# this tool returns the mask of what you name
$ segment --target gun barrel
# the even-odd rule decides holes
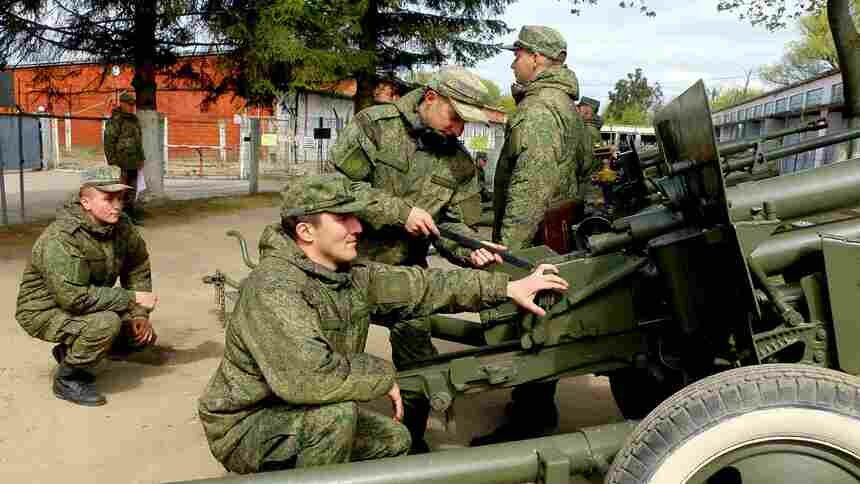
[[[605,468],[607,458],[617,453],[638,422],[629,421],[583,429],[578,432],[522,441],[416,455],[310,468],[191,481],[201,484],[306,484],[339,483],[362,484],[398,484],[402,483],[425,484],[455,481],[459,484],[500,484],[526,482],[539,482],[545,461],[562,459],[570,465],[564,478]]]
[[[729,203],[731,220],[736,221],[750,220],[768,204],[768,209],[774,217],[785,220],[838,209],[860,205],[860,157],[842,162],[811,170],[807,170],[755,182],[740,184],[726,190],[726,196]]]
[[[724,173],[745,169],[753,165],[757,162],[764,162],[778,159],[800,153],[843,142],[852,140],[860,137],[860,129],[853,129],[811,139],[798,143],[779,148],[752,156],[729,161],[723,165],[723,169]]]
[[[777,274],[804,258],[821,251],[821,235],[828,235],[854,239],[860,236],[860,219],[855,218],[843,221],[829,223],[779,234],[765,241],[755,248],[750,255],[750,260],[756,262],[765,275]]]
[[[828,123],[826,119],[819,119],[799,126],[782,130],[767,133],[758,138],[744,141],[718,144],[719,151],[721,156],[730,156],[747,150],[753,148],[759,143],[776,139],[795,134],[824,129],[828,127]]]

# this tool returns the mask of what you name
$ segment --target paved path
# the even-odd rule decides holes
[[[78,187],[80,178],[78,172],[50,170],[50,171],[24,172],[24,219],[21,214],[20,176],[18,172],[4,174],[2,188],[5,188],[6,220],[11,224],[49,219],[53,217],[58,207],[62,205]],[[169,198],[180,200],[247,194],[249,185],[245,180],[177,179],[165,179],[166,190]],[[274,180],[260,180],[260,191],[278,191],[284,182]],[[0,225],[4,224],[2,205],[0,205]],[[2,190],[0,190],[0,203],[2,203]]]

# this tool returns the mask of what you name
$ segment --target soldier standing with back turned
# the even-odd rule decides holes
[[[584,193],[590,189],[590,178],[595,169],[585,126],[575,104],[579,93],[577,76],[564,65],[567,53],[566,41],[557,30],[542,26],[523,26],[514,45],[504,47],[515,52],[515,58],[511,66],[517,82],[511,92],[519,99],[516,112],[509,117],[503,146],[494,179],[494,220],[493,241],[514,250],[541,244],[538,228],[550,206],[561,201],[584,197]],[[558,412],[554,399],[557,382],[523,384],[513,390],[507,423],[491,434],[473,439],[472,446],[541,436],[554,430],[558,422]]]
[[[475,164],[458,139],[466,121],[487,123],[487,118],[481,108],[488,96],[487,88],[476,75],[462,68],[450,67],[439,71],[425,87],[413,90],[395,102],[371,107],[359,112],[340,135],[331,152],[336,169],[351,180],[358,197],[377,202],[356,214],[365,224],[366,229],[358,247],[359,253],[373,261],[387,264],[426,267],[429,246],[432,242],[442,255],[455,264],[479,267],[492,262],[501,262],[500,258],[484,249],[473,251],[464,249],[449,241],[439,239],[436,225],[476,239],[480,236],[469,227],[480,221],[481,202]],[[396,322],[389,325],[394,365],[399,369],[416,360],[432,357],[438,354],[431,341],[429,317]],[[404,423],[411,433],[413,454],[429,450],[423,438],[430,407],[424,395],[404,393]]]

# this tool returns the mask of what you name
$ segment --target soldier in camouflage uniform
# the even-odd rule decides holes
[[[465,121],[486,123],[488,119],[481,108],[488,96],[486,87],[477,76],[461,68],[450,67],[442,70],[424,87],[412,91],[394,103],[375,106],[360,111],[340,135],[332,149],[332,157],[337,170],[351,179],[359,197],[377,201],[357,215],[368,226],[358,252],[371,260],[388,264],[426,267],[426,259],[431,239],[439,234],[436,225],[475,238],[481,237],[469,227],[480,221],[481,211],[480,189],[474,162],[457,138],[462,134]],[[395,367],[401,368],[413,361],[438,355],[431,341],[428,318],[416,320],[399,322],[392,327],[390,336]],[[428,451],[423,436],[430,405],[422,395],[404,394],[408,409],[404,421],[413,438],[413,453]],[[469,251],[437,237],[433,243],[441,254],[457,265],[481,266],[501,259],[485,250]]]
[[[156,337],[148,317],[157,300],[152,291],[149,256],[143,238],[121,212],[123,194],[130,187],[119,183],[119,170],[114,167],[101,167],[83,172],[83,183],[79,191],[36,241],[21,281],[17,300],[16,319],[29,335],[42,340],[57,343],[52,352],[59,366],[53,382],[53,392],[57,397],[82,405],[94,406],[106,403],[106,399],[94,388],[94,376],[87,371],[118,345],[136,350],[154,342]],[[122,287],[114,287],[119,278]]]
[[[494,177],[494,220],[493,241],[516,250],[539,244],[538,228],[547,209],[554,203],[575,198],[584,199],[586,193],[595,190],[590,183],[590,176],[596,169],[584,123],[576,108],[579,91],[576,75],[563,64],[566,58],[566,42],[557,30],[542,26],[523,26],[514,45],[504,47],[515,52],[515,58],[511,66],[517,82],[516,96],[520,98],[516,112],[508,118],[505,139]],[[514,390],[510,411],[510,422],[488,435],[472,439],[472,446],[539,436],[553,430],[557,426],[558,414],[554,399],[556,382],[521,385]]]
[[[590,138],[590,146],[594,146],[602,143],[602,139],[600,132],[601,123],[597,114],[599,109],[600,103],[598,100],[583,96],[578,105],[578,110],[583,119],[588,131]]]
[[[142,216],[141,211],[136,208],[137,194],[136,190],[139,173],[144,164],[145,159],[142,142],[142,133],[139,119],[134,112],[135,106],[135,99],[130,93],[124,93],[119,97],[120,105],[113,110],[105,127],[103,143],[107,164],[119,167],[122,171],[121,181],[131,187],[126,191],[125,210],[135,223],[141,222]]]
[[[556,269],[545,264],[528,277],[513,282],[505,275],[465,269],[450,271],[397,267],[369,262],[353,262],[358,254],[356,245],[363,228],[355,215],[377,203],[355,199],[344,177],[313,176],[285,188],[281,224],[267,227],[260,241],[261,261],[243,283],[227,332],[224,357],[199,402],[198,411],[213,455],[230,471],[244,473],[314,466],[401,455],[410,449],[410,434],[400,422],[403,406],[392,363],[364,352],[370,320],[391,321],[439,312],[473,311],[512,299],[527,310],[541,312],[533,302],[535,292],[545,289],[566,290],[566,282],[551,273]],[[394,419],[360,407],[357,402],[367,401],[387,395],[394,405]]]

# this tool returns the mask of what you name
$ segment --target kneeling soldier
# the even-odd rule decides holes
[[[244,282],[228,327],[224,357],[199,402],[198,411],[213,455],[231,472],[245,473],[314,466],[401,455],[410,450],[410,434],[401,423],[403,404],[392,363],[364,352],[370,322],[413,318],[439,312],[475,311],[511,300],[531,311],[543,313],[532,301],[536,292],[545,289],[566,290],[567,282],[553,274],[555,267],[544,265],[530,276],[511,283],[507,275],[464,269],[448,271],[410,267],[397,267],[369,262],[355,262],[361,225],[354,214],[375,202],[357,201],[349,191],[348,179],[318,176],[290,184],[285,190],[281,224],[269,226],[260,238],[261,261]],[[386,395],[394,406],[394,419],[359,407],[357,403],[370,400]]]
[[[131,187],[119,183],[119,170],[114,167],[101,167],[83,172],[80,190],[36,241],[21,281],[17,302],[16,320],[32,337],[58,344],[51,350],[59,366],[53,382],[53,392],[58,398],[82,405],[93,406],[103,405],[107,400],[94,387],[95,376],[86,369],[93,367],[114,347],[137,349],[154,342],[156,337],[149,320],[149,314],[158,300],[152,293],[149,256],[143,238],[122,213],[124,192]],[[114,287],[118,278],[122,287]]]

